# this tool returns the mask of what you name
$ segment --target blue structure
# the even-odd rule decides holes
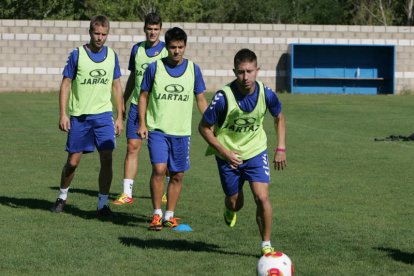
[[[391,45],[332,45],[310,44],[290,44],[288,52],[288,88],[291,93],[316,94],[330,93],[337,94],[395,94],[395,46]]]

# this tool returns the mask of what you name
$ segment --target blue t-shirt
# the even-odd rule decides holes
[[[156,68],[156,62],[152,62],[147,68],[144,74],[143,79],[141,85],[141,91],[145,91],[150,92],[152,88],[153,81],[155,76]],[[171,76],[175,77],[179,77],[184,73],[187,68],[188,60],[184,58],[182,63],[176,66],[169,65],[167,61],[167,58],[163,58],[162,61],[167,71]],[[202,75],[200,67],[194,63],[195,75],[194,93],[195,95],[205,92],[206,88]]]
[[[203,120],[209,125],[213,125],[217,123],[220,125],[224,122],[227,111],[227,103],[226,98],[222,92],[224,91],[218,90],[203,115]],[[251,112],[255,108],[258,98],[258,92],[259,86],[256,82],[254,93],[248,95],[244,95],[237,91],[237,86],[234,80],[230,85],[231,88],[240,108],[246,112]],[[277,117],[281,110],[281,103],[278,98],[276,94],[273,90],[266,86],[264,86],[266,106],[272,116]]]
[[[135,60],[138,49],[139,46],[143,43],[145,43],[145,41],[143,41],[136,44],[132,47],[129,61],[128,70],[132,72],[136,71],[135,70]],[[152,57],[160,53],[165,47],[165,43],[161,41],[156,45],[152,47],[145,47],[145,51],[147,55],[147,56]]]
[[[69,56],[66,64],[63,71],[63,76],[69,78],[73,80],[76,76],[77,71],[78,59],[79,54],[78,47],[71,52]],[[95,62],[101,62],[106,59],[108,49],[105,45],[102,50],[97,53],[92,52],[87,49],[85,45],[83,47],[85,48],[90,58]],[[121,77],[121,73],[117,54],[115,52],[115,67],[113,80],[117,79]]]

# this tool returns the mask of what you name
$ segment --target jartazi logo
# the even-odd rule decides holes
[[[246,126],[254,124],[256,120],[256,118],[251,117],[247,117],[245,118],[239,118],[235,120],[234,119],[234,124],[238,126]]]
[[[169,93],[180,93],[184,91],[184,87],[178,84],[171,84],[167,86],[165,86],[164,90]]]
[[[94,69],[96,70],[92,70],[89,74],[91,77],[96,78],[100,78],[105,76],[106,75],[106,71],[103,69]]]
[[[108,78],[104,78],[107,74],[107,72],[103,69],[97,69],[90,71],[90,73],[89,74],[91,78],[86,78],[79,84],[86,85],[105,84],[108,84],[109,80]]]
[[[145,71],[149,64],[147,63],[145,63],[141,65],[141,69],[143,69]]]
[[[260,126],[261,125],[256,124],[256,118],[252,117],[247,117],[243,118],[239,118],[234,120],[233,123],[228,123],[221,128],[236,132],[254,132],[258,130]]]

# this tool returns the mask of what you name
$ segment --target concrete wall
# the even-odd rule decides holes
[[[201,67],[208,91],[214,91],[233,79],[233,56],[240,49],[246,47],[256,52],[261,70],[258,78],[270,87],[279,91],[286,89],[285,81],[286,69],[286,53],[289,43],[340,44],[361,44],[368,45],[383,44],[396,46],[396,93],[408,90],[414,90],[414,27],[318,25],[247,24],[178,23],[163,23],[164,30],[170,27],[179,26],[187,32],[188,38],[186,57],[192,60]],[[62,71],[69,53],[76,47],[89,41],[88,29],[89,21],[46,21],[24,20],[0,20],[0,92],[9,91],[50,91],[59,89]],[[144,39],[142,22],[112,22],[107,45],[113,47],[119,56],[123,76],[122,80],[124,87],[129,73],[127,69],[130,52],[133,44]]]

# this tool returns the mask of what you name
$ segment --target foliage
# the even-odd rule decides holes
[[[346,23],[344,19],[344,7],[346,1],[321,0],[317,1],[309,0],[295,0],[290,2],[285,12],[292,20],[298,24],[315,24],[317,21],[317,24],[342,24]],[[281,7],[287,7],[285,5]],[[288,21],[288,18],[284,19]]]
[[[4,19],[63,19],[86,20],[96,14],[105,14],[113,21],[133,21],[142,20],[149,11],[158,11],[166,22],[202,22],[225,23],[272,23],[295,24],[342,24],[355,25],[412,25],[414,16],[414,0],[403,0],[399,1],[387,0],[254,0],[247,1],[237,0],[122,0],[115,1],[105,0],[46,0],[36,1],[22,0],[18,1],[8,0],[2,0],[0,7],[0,16]]]

